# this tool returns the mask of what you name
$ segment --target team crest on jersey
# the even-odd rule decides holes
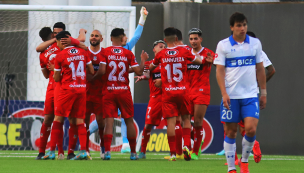
[[[112,50],[112,54],[113,53],[117,55],[121,55],[123,52],[123,50],[119,48],[112,48],[111,52]]]
[[[172,57],[176,56],[179,52],[177,50],[171,49],[173,50],[168,50],[166,53],[167,56],[171,56]]]
[[[97,56],[94,56],[93,59],[95,62],[97,60]]]
[[[73,48],[69,50],[68,53],[72,55],[78,54],[79,52],[77,49]]]

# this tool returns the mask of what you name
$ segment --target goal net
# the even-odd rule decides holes
[[[79,30],[82,28],[87,30],[85,45],[90,46],[89,40],[90,34],[95,29],[100,30],[104,39],[101,43],[101,47],[106,47],[111,46],[110,34],[112,29],[117,28],[124,28],[126,35],[130,38],[132,37],[135,29],[135,7],[121,7],[117,6],[113,7],[95,6],[48,6],[26,5],[0,5],[0,55],[0,109],[0,137],[6,136],[6,142],[0,140],[0,147],[5,144],[9,145],[9,139],[13,137],[8,135],[10,123],[14,123],[13,119],[8,121],[6,117],[16,114],[16,112],[26,110],[27,117],[26,121],[30,121],[40,116],[41,112],[35,110],[29,111],[27,109],[43,109],[43,103],[45,98],[48,81],[42,74],[39,62],[39,53],[36,52],[36,48],[42,41],[39,35],[40,28],[49,27],[53,28],[54,23],[59,22],[63,22],[66,26],[66,30],[70,32],[73,38],[77,38],[79,34]],[[23,133],[22,129],[17,126],[15,130],[15,140],[23,140],[29,134]],[[134,90],[134,77],[130,77],[130,84],[132,95]],[[29,123],[33,126],[38,123]],[[15,149],[12,145],[9,149]],[[29,144],[31,142],[24,142]]]

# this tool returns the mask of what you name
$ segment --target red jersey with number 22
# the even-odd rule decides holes
[[[185,94],[186,90],[188,86],[187,71],[187,61],[191,61],[192,63],[195,59],[195,56],[189,51],[185,48],[179,46],[177,47],[167,48],[162,50],[162,51],[157,54],[153,61],[153,65],[157,65],[161,64],[161,68],[162,90],[162,94],[169,95],[167,94],[172,95]]]
[[[111,46],[106,48],[105,48],[103,53],[102,58],[100,63],[105,64],[106,64],[106,74],[105,72],[106,82],[103,88],[103,92],[121,92],[130,91],[129,85],[129,81],[128,74],[129,66],[134,67],[139,66],[133,53],[130,51],[120,46]]]
[[[64,49],[58,54],[57,55],[55,59],[55,71],[61,71],[62,76],[61,83],[61,89],[65,89],[71,91],[75,93],[85,93],[86,91],[86,65],[91,63],[91,61],[85,50],[80,48],[77,48],[73,46],[69,46]]]

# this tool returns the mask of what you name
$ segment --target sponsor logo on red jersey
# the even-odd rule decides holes
[[[73,55],[78,55],[79,53],[78,49],[74,48],[70,49],[68,52],[68,54]]]
[[[174,49],[169,49],[171,50],[166,51],[166,55],[172,57],[173,57],[179,54],[179,52],[178,51]]]
[[[113,54],[114,53],[116,55],[121,55],[123,53],[122,49],[118,48],[114,47],[116,48],[112,48],[111,50]]]

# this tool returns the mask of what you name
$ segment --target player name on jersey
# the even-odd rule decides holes
[[[166,63],[171,62],[175,63],[176,62],[183,62],[184,60],[184,58],[182,57],[176,57],[172,58],[164,58],[162,59],[162,63]]]
[[[67,58],[68,63],[69,62],[73,61],[77,61],[78,59],[78,61],[82,60],[86,60],[85,59],[83,55],[78,55],[80,56],[75,56]]]
[[[126,61],[127,62],[128,61],[127,57],[122,56],[110,55],[108,56],[108,60],[113,60],[122,61]]]

